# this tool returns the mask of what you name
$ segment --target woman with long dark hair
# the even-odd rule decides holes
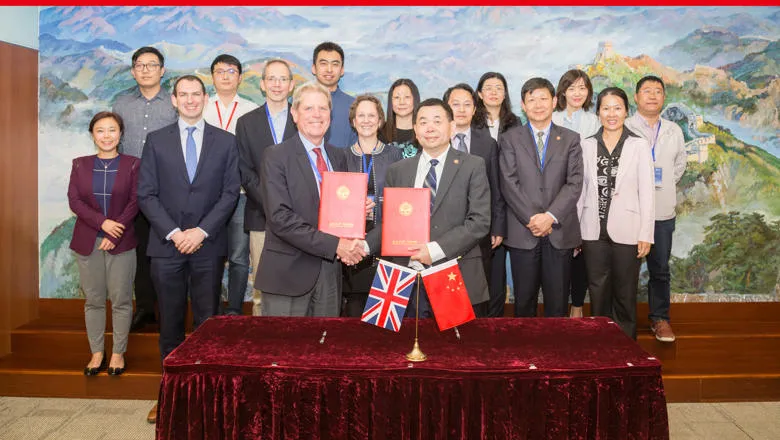
[[[385,143],[400,149],[404,158],[415,156],[419,151],[416,145],[412,118],[414,109],[420,104],[420,97],[418,89],[411,79],[402,78],[395,81],[389,89],[387,101],[387,118],[380,136]]]
[[[477,88],[478,99],[477,104],[477,115],[481,117],[475,117],[474,122],[475,127],[480,128],[488,128],[493,138],[498,142],[501,133],[514,126],[520,122],[519,118],[513,113],[510,99],[508,93],[508,87],[506,79],[501,73],[495,72],[486,72],[479,80]]]

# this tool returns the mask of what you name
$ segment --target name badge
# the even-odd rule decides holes
[[[654,167],[654,174],[655,186],[658,187],[662,187],[662,183],[663,169],[659,167]]]

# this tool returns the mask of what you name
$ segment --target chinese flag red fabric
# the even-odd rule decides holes
[[[365,206],[368,186],[368,175],[364,173],[332,172],[324,172],[322,181],[319,211],[319,220],[318,229],[323,232],[329,233],[342,238],[365,238],[366,210]]]
[[[421,272],[423,282],[438,326],[441,331],[457,326],[475,319],[473,310],[457,261],[453,259],[425,270]]]
[[[430,241],[430,190],[426,188],[393,188],[385,187],[384,191],[381,246],[381,256],[409,256],[414,255],[416,251],[409,251],[409,246],[420,246]]]

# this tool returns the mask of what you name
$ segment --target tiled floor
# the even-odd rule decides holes
[[[122,400],[57,399],[0,397],[0,440],[138,440],[154,439],[154,427],[146,423],[145,418],[154,401]],[[780,439],[780,402],[748,403],[668,404],[671,440],[708,439],[739,440],[748,439],[775,440]]]

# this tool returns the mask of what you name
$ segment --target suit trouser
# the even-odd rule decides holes
[[[535,317],[537,313],[539,288],[542,288],[544,307],[544,316],[549,317],[562,317],[567,315],[568,292],[570,276],[572,249],[556,249],[550,242],[548,237],[540,238],[535,248],[531,249],[522,249],[509,247],[515,300],[515,317]]]
[[[571,300],[571,305],[574,307],[583,307],[588,285],[588,280],[585,259],[581,251],[577,256],[572,258],[571,267],[570,292]]]
[[[158,301],[160,312],[160,334],[159,343],[162,360],[174,349],[184,341],[185,333],[185,319],[187,308],[187,298],[189,293],[195,328],[217,313],[220,297],[221,281],[224,265],[222,256],[201,256],[196,253],[191,255],[179,255],[172,257],[153,257],[151,266],[154,283],[159,294]]]
[[[505,312],[505,308],[507,293],[507,276],[506,267],[507,251],[505,245],[500,245],[492,250],[492,257],[490,261],[489,275],[487,277],[489,292],[488,317],[503,317]]]
[[[262,312],[262,292],[254,287],[256,274],[258,270],[259,265],[263,249],[265,236],[265,231],[250,231],[250,254],[251,268],[250,281],[253,288],[253,294],[252,299],[253,303],[252,314],[254,316],[261,316]]]
[[[612,318],[628,336],[636,339],[636,309],[640,261],[637,257],[637,245],[630,245],[615,243],[611,239],[602,237],[598,240],[592,241],[583,241],[583,249],[588,274],[592,316],[606,316]]]
[[[263,292],[262,309],[262,316],[333,317],[339,317],[341,308],[342,278],[341,262],[322,260],[319,275],[312,289],[300,296],[288,296]]]
[[[228,304],[227,311],[242,314],[242,308],[246,293],[249,273],[249,235],[244,229],[244,216],[246,201],[246,195],[241,192],[236,207],[227,225],[228,245]]]
[[[144,312],[154,314],[157,295],[152,279],[151,270],[151,261],[147,254],[147,250],[151,226],[147,218],[140,211],[134,220],[135,231],[138,244],[136,250],[136,259],[137,263],[134,281],[134,286],[136,305],[136,310],[143,310]]]
[[[93,353],[104,351],[104,334],[106,327],[106,298],[110,299],[112,311],[113,342],[112,353],[122,354],[126,351],[129,331],[132,317],[132,287],[133,277],[136,271],[136,250],[132,249],[116,255],[97,249],[103,238],[98,238],[92,253],[88,256],[76,254],[81,287],[86,299],[84,308],[86,329],[91,351]]]

